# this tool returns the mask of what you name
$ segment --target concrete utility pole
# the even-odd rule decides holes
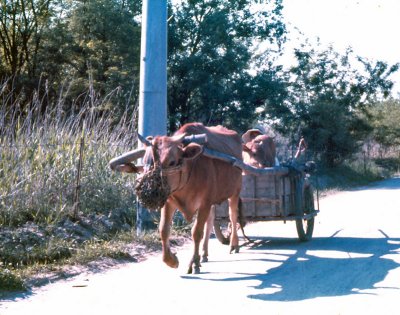
[[[151,135],[165,135],[167,131],[167,110],[166,106],[167,98],[167,0],[143,0],[142,11],[141,55],[140,65],[139,110],[138,132],[145,137]],[[137,212],[137,235],[141,234],[147,230],[155,228],[153,217],[148,210],[139,205]]]

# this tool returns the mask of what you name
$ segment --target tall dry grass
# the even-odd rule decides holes
[[[107,163],[113,157],[134,147],[136,143],[135,123],[136,107],[128,104],[123,115],[119,118],[111,111],[104,112],[98,109],[112,104],[115,91],[102,99],[97,98],[92,88],[82,95],[83,103],[77,110],[65,112],[67,91],[61,93],[55,104],[46,104],[46,93],[42,95],[36,94],[22,111],[18,98],[14,98],[12,92],[7,89],[7,81],[0,85],[0,226],[16,227],[28,222],[39,224],[53,224],[65,217],[70,215],[74,208],[74,197],[76,191],[81,138],[84,142],[82,171],[79,192],[79,209],[81,213],[106,213],[120,208],[131,209],[133,221],[135,217],[135,206],[132,177],[113,173],[109,169]]]

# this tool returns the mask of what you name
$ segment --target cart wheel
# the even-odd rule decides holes
[[[303,242],[311,240],[313,232],[314,226],[314,217],[311,218],[307,220],[300,219],[296,221],[296,226],[299,239]],[[304,213],[307,214],[313,211],[314,211],[314,202],[313,191],[311,186],[304,187],[304,191],[301,202],[304,206],[299,209],[303,208]]]
[[[231,225],[230,223],[226,223],[219,221],[215,220],[214,223],[214,232],[216,237],[221,243],[225,245],[229,245],[230,243],[231,229]]]

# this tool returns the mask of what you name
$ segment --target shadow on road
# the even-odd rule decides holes
[[[260,259],[267,262],[282,262],[277,267],[266,270],[264,274],[240,274],[236,277],[221,279],[210,279],[214,281],[240,281],[255,280],[260,283],[253,287],[261,292],[247,296],[253,299],[276,301],[296,301],[320,297],[349,295],[354,294],[375,294],[373,290],[381,288],[379,282],[383,281],[391,270],[398,268],[400,264],[385,255],[399,255],[400,247],[400,238],[362,238],[340,237],[327,237],[325,238],[314,238],[310,243],[300,243],[295,239],[274,238],[262,239],[247,245],[252,250],[248,252],[266,251],[266,259]],[[398,282],[395,287],[389,288],[400,290]],[[367,293],[360,290],[372,290]],[[282,260],[282,255],[287,258]],[[256,260],[260,260],[259,255]]]

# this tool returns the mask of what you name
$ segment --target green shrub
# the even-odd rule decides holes
[[[316,175],[312,177],[313,183],[314,185],[318,185],[321,190],[341,190],[362,185],[366,185],[372,182],[384,179],[392,174],[388,170],[379,166],[372,161],[365,163],[362,161],[354,160],[345,162],[341,165],[334,168],[320,167]]]
[[[26,289],[24,283],[21,278],[10,271],[9,269],[5,268],[1,268],[1,265],[0,267],[0,291],[17,291],[21,291]],[[1,292],[0,293],[0,298],[1,296]]]

